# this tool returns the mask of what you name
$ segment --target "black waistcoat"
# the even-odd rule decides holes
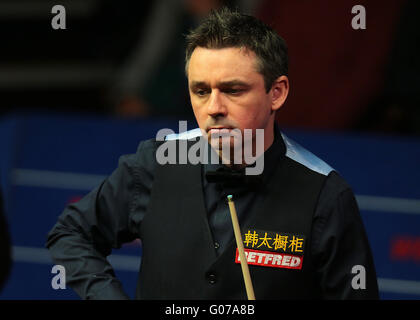
[[[137,290],[137,298],[144,299],[247,299],[240,264],[235,263],[236,244],[234,239],[219,257],[216,254],[205,208],[201,177],[201,165],[157,165],[148,211],[142,223],[140,234],[143,246],[143,253]],[[249,265],[256,299],[308,299],[321,297],[313,269],[310,251],[312,218],[325,177],[286,157],[282,156],[268,187],[269,193],[247,227],[255,229],[306,235],[302,270]]]

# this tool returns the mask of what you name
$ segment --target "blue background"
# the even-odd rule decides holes
[[[109,175],[117,166],[121,154],[134,153],[141,140],[155,137],[158,130],[168,127],[178,132],[178,122],[167,120],[116,120],[115,118],[20,114],[0,119],[0,178],[5,197],[6,212],[13,245],[14,259],[12,272],[4,289],[0,295],[0,299],[79,299],[70,288],[54,290],[51,286],[53,264],[44,246],[47,234],[66,204],[87,194],[90,187],[66,187],[65,180],[61,186],[43,186],[17,178],[15,174],[22,169],[37,173],[42,183],[44,172],[60,172],[93,176],[93,180]],[[420,139],[396,136],[301,131],[284,129],[287,135],[335,168],[354,189],[373,252],[380,290],[381,299],[420,299]],[[136,241],[112,253],[118,259],[127,257],[128,263],[115,262],[114,268],[128,294],[134,298],[141,247]],[[410,247],[411,253],[396,258],[391,255],[393,240],[406,237],[418,241]],[[387,207],[385,202],[403,199],[403,204]],[[195,123],[189,123],[189,129],[194,128]]]

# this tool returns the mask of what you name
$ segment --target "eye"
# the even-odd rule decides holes
[[[201,97],[206,95],[208,92],[208,90],[202,89],[197,89],[196,91],[195,89],[195,94]]]
[[[238,95],[243,91],[242,89],[232,88],[227,88],[229,89],[225,89],[224,92],[228,94],[234,95]]]

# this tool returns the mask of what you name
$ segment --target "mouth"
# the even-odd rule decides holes
[[[224,130],[228,130],[229,131],[233,129],[232,127],[226,126],[215,126],[213,127],[209,127],[207,130],[208,133],[220,131]]]

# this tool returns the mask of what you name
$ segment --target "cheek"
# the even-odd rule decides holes
[[[194,114],[198,114],[199,106],[195,100],[192,96],[190,92],[190,101]]]
[[[205,113],[205,108],[203,108],[192,102],[194,101],[191,101],[192,107],[193,112],[196,120],[199,126],[200,126],[206,122],[207,116],[206,111]]]
[[[235,116],[234,114],[235,119],[242,129],[253,129],[265,127],[266,122],[269,116],[269,110],[261,105],[252,105],[247,108],[242,108],[236,112]]]

